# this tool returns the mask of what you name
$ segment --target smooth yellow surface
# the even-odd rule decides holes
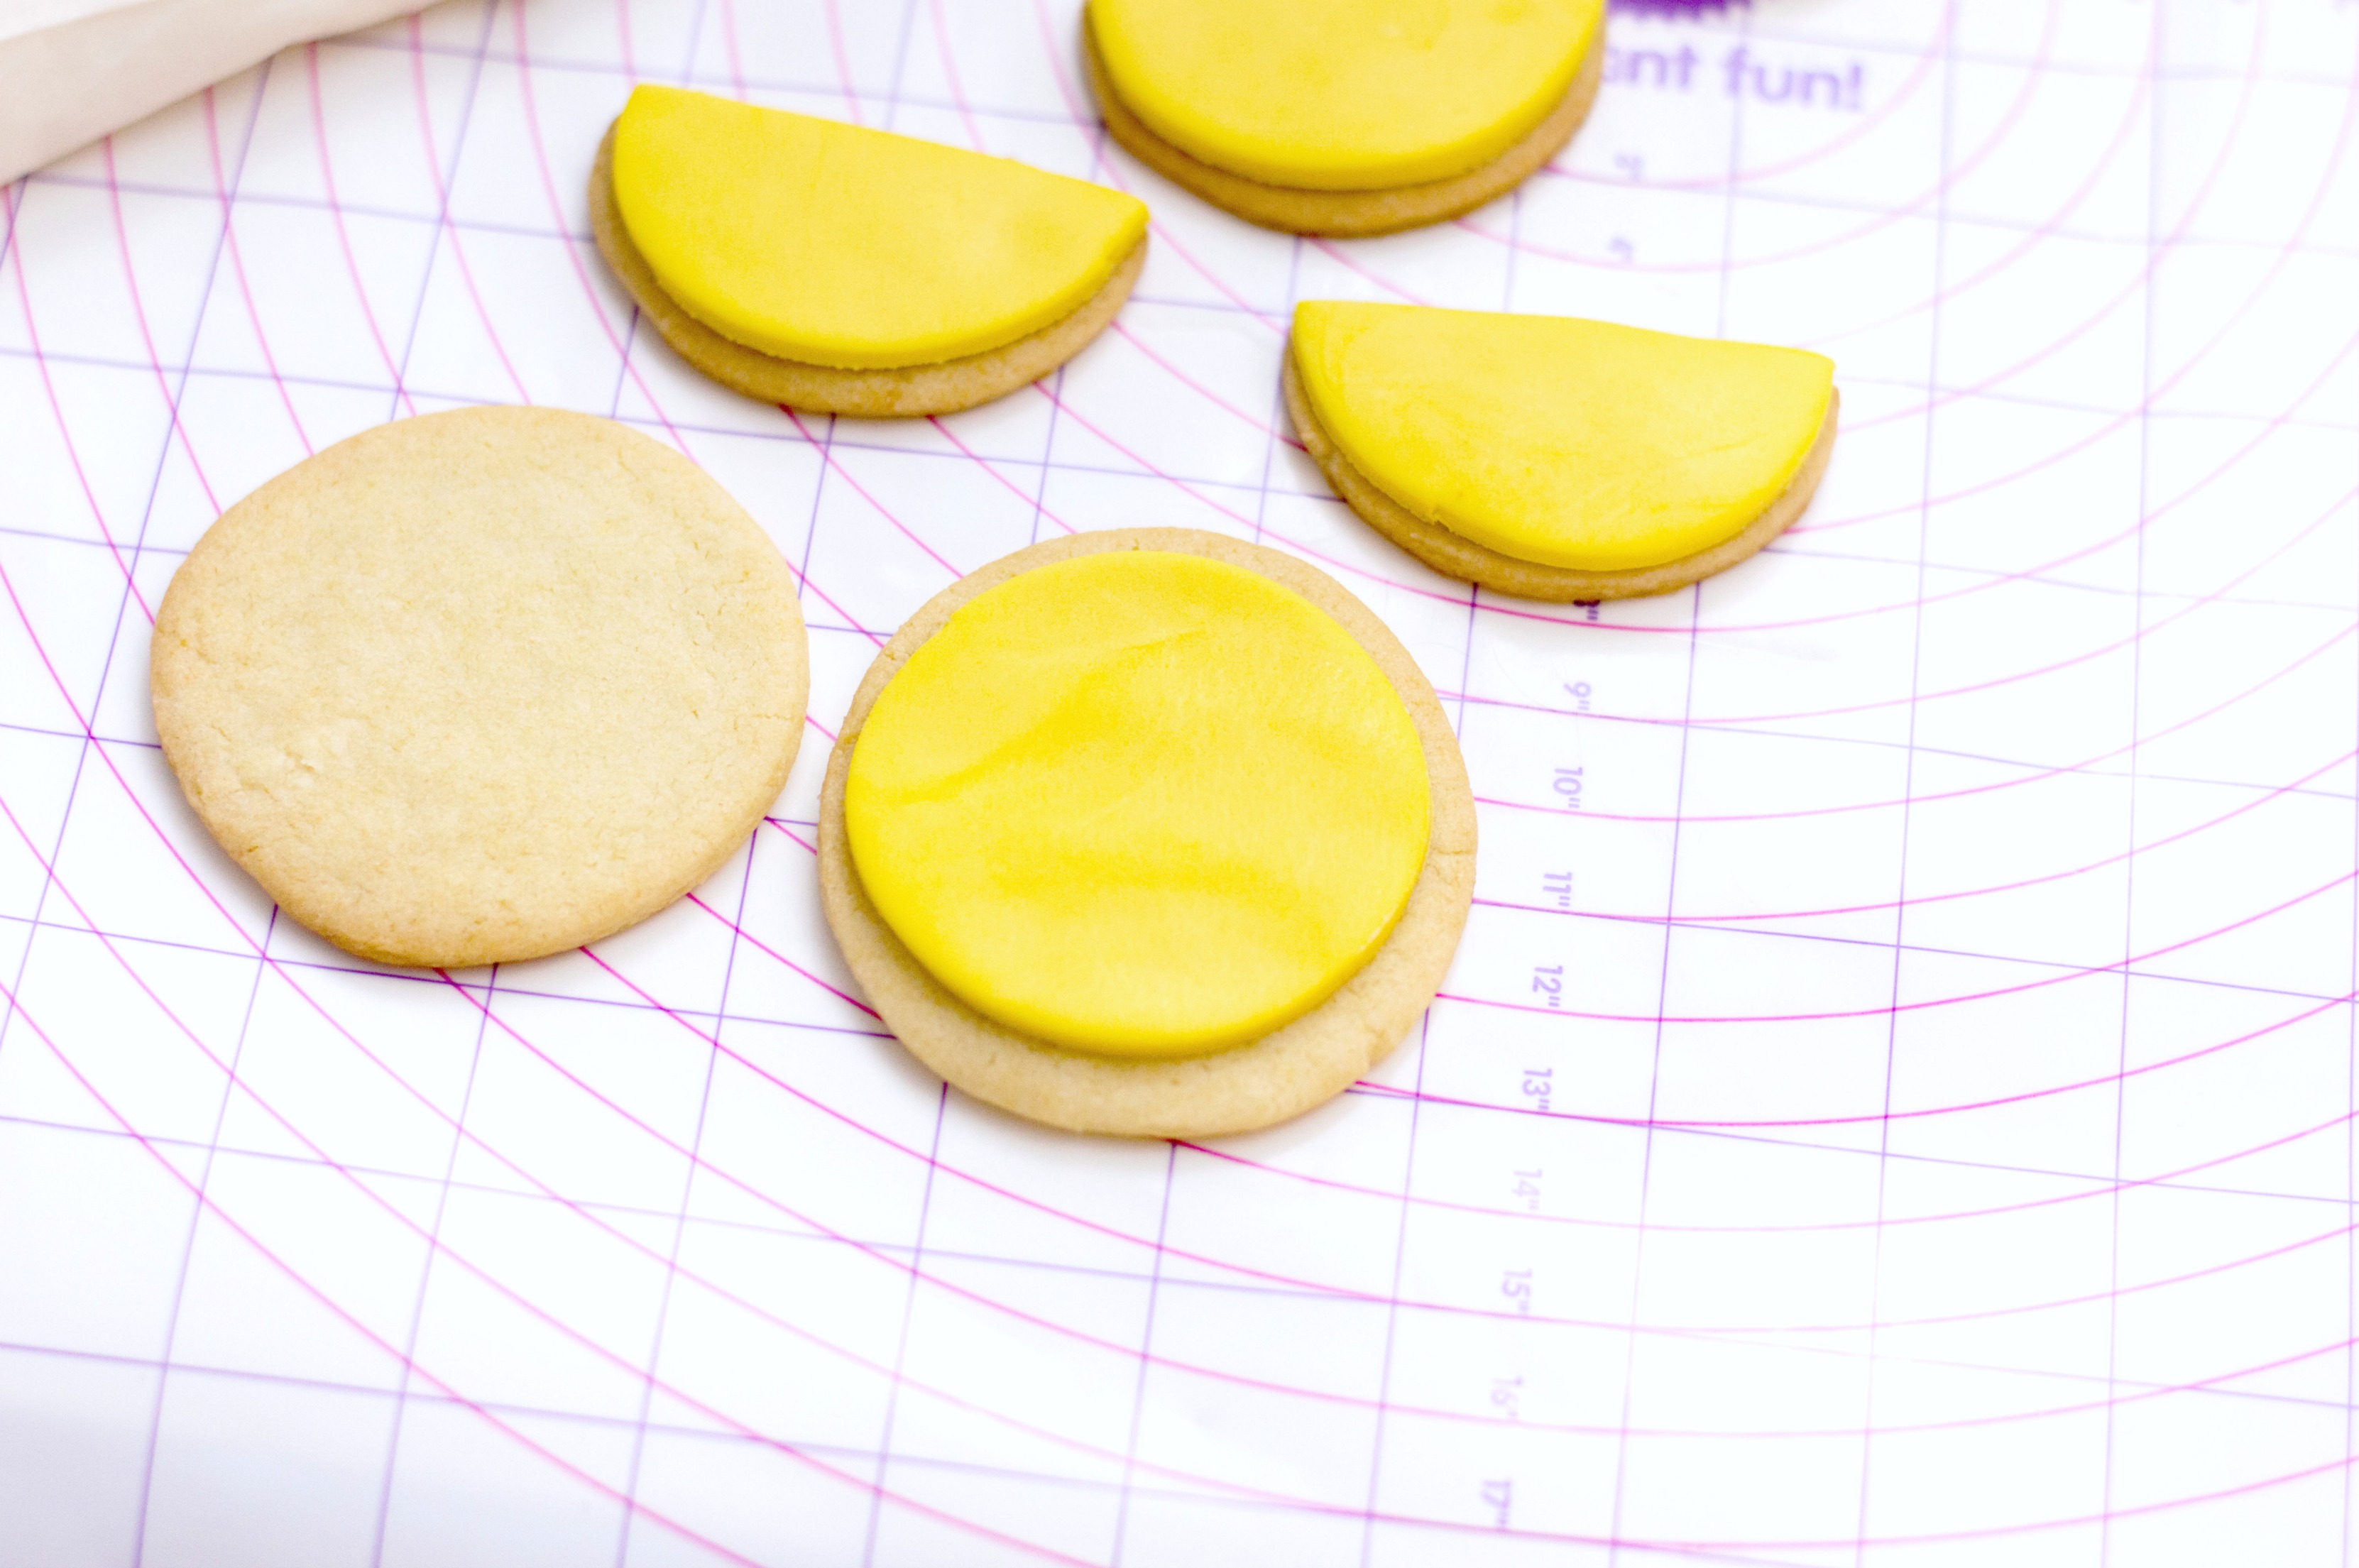
[[[1122,550],[1060,561],[981,593],[922,645],[880,694],[856,743],[846,783],[845,822],[854,866],[878,912],[929,974],[979,1011],[1018,1030],[1076,1049],[1127,1057],[1198,1055],[1259,1037],[1310,1010],[1362,968],[1396,924],[1424,862],[1430,807],[1422,749],[1403,702],[1371,659],[1332,618],[1290,591],[1246,569],[1188,554]]]
[[[1071,314],[1103,285],[1145,234],[1147,208],[1131,196],[997,158],[670,87],[638,86],[616,123],[613,159],[614,197],[631,239],[671,299],[724,337],[778,357],[849,370],[931,365],[1002,347]]]
[[[1315,418],[1354,467],[1411,514],[1518,560],[1583,570],[1627,570],[1659,565],[1708,549],[1739,534],[1783,492],[1816,440],[1832,393],[1832,361],[1805,351],[1685,337],[1584,320],[1319,300],[1298,306],[1289,352]]]
[[[1202,162],[1265,183],[1323,190],[1374,190],[1449,178],[1488,162],[1529,134],[1566,93],[1603,19],[1602,0],[1089,0],[1088,18],[1114,92],[1152,131]]]

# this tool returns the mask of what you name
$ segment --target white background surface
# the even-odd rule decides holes
[[[1304,243],[1230,222],[1100,147],[1063,0],[464,2],[272,62],[7,191],[0,333],[0,1564],[114,1564],[1754,1563],[2344,1563],[2353,1527],[2354,822],[2359,822],[2359,7],[2342,0],[1769,1],[1696,25],[1616,12],[1614,79],[1558,167],[1462,223],[1372,243]],[[1445,695],[1484,802],[1480,899],[1444,1000],[1370,1083],[1295,1126],[1204,1149],[1050,1136],[941,1093],[857,1005],[820,920],[808,842],[831,725],[883,636],[955,574],[1060,530],[1155,523],[1225,529],[1308,555],[1386,615]],[[145,676],[150,610],[219,508],[313,449],[413,410],[524,399],[611,413],[684,449],[734,491],[805,575],[816,721],[775,820],[695,898],[587,954],[451,977],[368,971],[279,920],[187,813],[152,742]],[[587,241],[581,191],[596,140],[635,79],[675,81],[979,147],[1138,191],[1158,217],[1148,270],[1117,328],[1048,383],[955,419],[889,426],[786,416],[712,388],[643,332]],[[1804,526],[1701,591],[1587,613],[1504,602],[1424,573],[1352,519],[1283,432],[1276,376],[1289,302],[1331,295],[1570,313],[1812,346],[1837,357],[1846,430]]]

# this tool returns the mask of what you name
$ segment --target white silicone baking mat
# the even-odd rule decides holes
[[[2338,0],[1779,0],[1682,16],[1617,8],[1607,86],[1573,147],[1519,191],[1462,222],[1377,242],[1301,242],[1227,219],[1106,147],[1078,75],[1071,0],[462,0],[364,35],[294,50],[5,191],[0,333],[0,1562],[9,1568],[589,1564],[2347,1563],[2354,1528],[2354,1023],[2359,1020],[2359,5]],[[1483,801],[1479,901],[1443,998],[1371,1081],[1294,1126],[1208,1148],[1045,1134],[945,1092],[877,1030],[821,923],[810,843],[830,730],[882,637],[957,573],[1061,531],[1150,524],[1232,531],[1317,561],[1387,618],[1444,695]],[[154,746],[145,676],[151,612],[179,559],[222,507],[309,452],[391,417],[484,400],[610,413],[691,454],[756,513],[802,575],[815,672],[810,730],[774,821],[690,900],[592,951],[486,974],[375,972],[282,920],[194,823]],[[1147,274],[1115,329],[1043,384],[952,419],[862,425],[751,405],[690,374],[637,321],[587,241],[582,187],[601,131],[636,80],[668,81],[973,147],[1139,191],[1157,217]],[[1334,295],[1567,314],[1809,346],[1837,358],[1845,429],[1808,517],[1763,556],[1693,591],[1592,610],[1508,602],[1425,573],[1352,518],[1288,436],[1276,376],[1290,302]]]

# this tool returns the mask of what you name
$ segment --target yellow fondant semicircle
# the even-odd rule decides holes
[[[777,357],[848,370],[937,364],[1000,348],[1071,314],[1102,288],[1145,234],[1147,209],[1134,197],[999,158],[675,88],[640,85],[614,125],[614,194],[625,228],[668,296],[722,336]]]
[[[1538,126],[1567,93],[1603,26],[1604,0],[1089,0],[1088,24],[1113,91],[1153,132],[1203,163],[1268,184],[1319,190],[1375,190],[1451,178],[1496,158]]]
[[[1180,552],[1119,550],[1076,557],[1019,574],[976,595],[916,649],[874,702],[854,746],[844,789],[844,823],[854,868],[880,915],[929,975],[980,1012],[1033,1037],[1097,1054],[1144,1057],[1200,1055],[1260,1037],[1310,1010],[1364,967],[1397,922],[1425,861],[1431,803],[1423,750],[1403,701],[1370,656],[1334,620],[1291,591],[1245,568]]]
[[[1832,392],[1832,361],[1807,351],[1680,336],[1592,321],[1333,301],[1299,304],[1288,352],[1315,419],[1353,467],[1411,514],[1515,559],[1583,571],[1637,570],[1683,559],[1737,536],[1786,490],[1819,436]]]

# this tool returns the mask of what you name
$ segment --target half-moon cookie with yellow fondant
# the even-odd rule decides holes
[[[823,784],[819,847],[823,910],[851,970],[888,1027],[923,1063],[977,1099],[1067,1130],[1142,1137],[1208,1137],[1282,1122],[1335,1096],[1394,1048],[1431,1000],[1452,957],[1472,901],[1475,827],[1470,787],[1454,737],[1430,687],[1381,621],[1330,578],[1288,556],[1223,537],[1178,528],[1087,533],[1023,550],[962,580],[927,604],[880,652],[855,694]]]
[[[1523,598],[1574,603],[1667,593],[1736,564],[1777,537],[1807,506],[1832,453],[1838,404],[1831,359],[1806,351],[1682,336],[1584,320],[1334,301],[1299,304],[1283,369],[1285,400],[1309,452],[1355,514],[1433,570]]]
[[[1083,25],[1083,57],[1109,131],[1132,154],[1173,182],[1248,221],[1291,233],[1373,235],[1439,222],[1470,211],[1516,187],[1562,147],[1587,115],[1603,76],[1605,0],[1088,0]]]
[[[639,85],[601,144],[588,194],[600,252],[669,344],[705,375],[756,400],[861,417],[925,416],[967,408],[1024,386],[1072,357],[1114,318],[1146,256],[1147,208],[1134,197],[999,158],[671,87]]]

